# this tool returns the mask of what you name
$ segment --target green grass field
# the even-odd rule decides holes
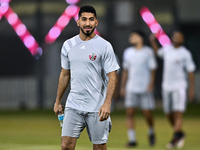
[[[0,111],[0,149],[3,150],[60,150],[60,136],[61,132],[59,124],[57,118],[52,111],[45,110],[41,111]],[[147,139],[147,129],[146,124],[142,116],[141,111],[138,111],[136,119],[137,119],[137,127],[136,132],[137,136],[137,140],[139,144],[136,150],[146,150],[150,149],[161,150],[165,150],[166,143],[168,143],[172,136],[172,130],[168,124],[163,114],[162,110],[158,109],[154,112],[155,120],[155,125],[157,140],[156,147],[149,147]],[[186,133],[186,142],[185,146],[182,150],[200,150],[200,105],[189,104],[186,114],[184,116],[184,129]],[[108,146],[108,150],[125,150],[124,146],[126,145],[127,139],[125,123],[125,112],[121,110],[122,111],[117,111],[112,114],[111,115],[113,126],[109,138]],[[88,150],[92,149],[92,144],[89,140],[86,131],[84,130],[79,140],[77,141],[76,150]]]

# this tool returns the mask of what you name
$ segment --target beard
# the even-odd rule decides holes
[[[173,42],[173,44],[175,47],[179,47],[184,43],[178,42]]]
[[[83,28],[80,28],[83,33],[87,36],[89,36],[94,32],[95,28],[94,28],[90,31],[86,31],[85,33]]]
[[[131,43],[135,48],[138,44],[139,43]]]

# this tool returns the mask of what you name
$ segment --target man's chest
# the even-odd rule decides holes
[[[182,53],[178,52],[172,52],[170,53],[170,52],[165,55],[165,59],[166,63],[172,66],[174,65],[177,66],[175,65],[181,66],[179,65],[183,66],[185,63],[186,59],[184,55]]]
[[[148,59],[149,59],[148,55],[145,53],[133,53],[129,56],[128,60],[131,66],[132,65],[143,65],[148,63]]]
[[[68,55],[70,63],[77,62],[89,63],[93,63],[100,62],[101,61],[101,57],[103,57],[98,53],[100,52],[98,52],[89,46],[87,45],[81,44],[71,49]]]

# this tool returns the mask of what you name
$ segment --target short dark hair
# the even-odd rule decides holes
[[[182,34],[184,37],[184,35],[183,31],[179,29],[175,29],[172,33],[171,35],[172,35],[176,32],[178,32]]]
[[[132,33],[136,33],[137,34],[143,38],[144,41],[145,37],[145,36],[144,32],[138,29],[135,29],[131,31],[130,34]]]
[[[80,17],[82,13],[86,12],[91,13],[93,13],[96,18],[97,18],[96,11],[94,7],[89,5],[85,5],[85,6],[80,7],[79,13],[79,17]]]

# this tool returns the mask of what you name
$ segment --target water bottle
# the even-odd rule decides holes
[[[64,114],[59,113],[58,115],[58,119],[60,123],[61,129],[63,125]]]

